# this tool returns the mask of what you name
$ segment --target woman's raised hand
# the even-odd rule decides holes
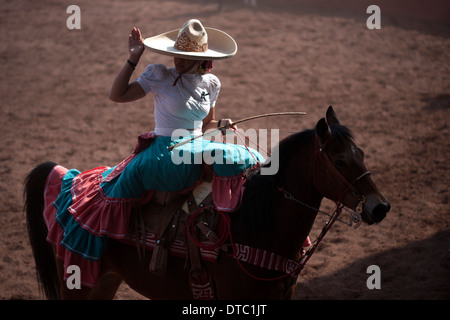
[[[142,38],[140,30],[136,28],[133,28],[129,36],[129,52],[130,56],[139,59],[145,49],[145,47],[143,43],[143,38]]]

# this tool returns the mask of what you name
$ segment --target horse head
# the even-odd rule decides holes
[[[327,110],[326,117],[319,120],[316,126],[315,149],[314,180],[314,186],[319,193],[325,197],[335,201],[355,210],[357,212],[361,214],[363,221],[369,224],[377,223],[383,220],[390,209],[390,204],[382,194],[378,190],[370,176],[370,171],[367,170],[364,163],[364,153],[355,143],[351,131],[346,127],[341,125],[331,105]]]

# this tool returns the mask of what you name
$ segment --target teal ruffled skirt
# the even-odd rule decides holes
[[[242,173],[247,169],[265,160],[257,151],[240,145],[220,143],[199,138],[169,151],[168,147],[180,143],[182,139],[172,141],[171,137],[156,137],[151,135],[143,140],[145,147],[139,142],[134,153],[120,164],[112,168],[100,167],[82,173],[73,169],[67,172],[62,182],[61,191],[54,205],[57,210],[56,219],[64,230],[64,239],[61,244],[72,252],[77,253],[90,260],[98,260],[106,247],[107,237],[122,239],[126,234],[132,208],[149,200],[145,197],[153,190],[175,192],[182,191],[191,187],[201,179],[202,163],[211,164],[216,176],[231,177]]]
[[[181,146],[176,147],[169,151],[168,147],[176,144],[183,140],[172,141],[170,137],[156,137],[149,147],[140,152],[126,167],[116,180],[103,183],[101,187],[108,196],[118,198],[136,198],[141,196],[143,192],[149,190],[172,191],[181,191],[191,186],[200,179],[202,166],[202,162],[211,164],[216,175],[228,177],[239,174],[257,163],[255,159],[263,163],[264,159],[257,151],[250,149],[252,156],[245,146],[215,142],[199,138]],[[106,178],[115,168],[103,172],[103,177]]]

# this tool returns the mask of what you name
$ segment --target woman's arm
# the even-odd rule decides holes
[[[110,92],[109,97],[112,101],[119,102],[129,102],[137,100],[146,96],[145,92],[140,85],[136,82],[129,83],[130,78],[141,56],[145,49],[141,33],[139,29],[133,28],[129,37],[129,58],[120,72],[114,81]]]
[[[218,121],[215,120],[215,108],[211,108],[208,114],[203,120],[203,124],[202,131],[205,132],[208,130],[215,129],[217,129],[217,125]]]
[[[237,127],[233,125],[233,123],[231,119],[225,119],[215,120],[215,108],[211,108],[208,114],[203,120],[203,127],[202,131],[205,132],[208,130],[214,130],[218,128],[220,121],[220,126],[226,126],[226,127],[224,131],[221,132],[224,133],[226,129],[228,129],[232,127],[236,129],[237,129]]]

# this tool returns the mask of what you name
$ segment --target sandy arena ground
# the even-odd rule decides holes
[[[132,152],[138,134],[154,128],[153,101],[149,98],[125,105],[114,103],[107,98],[112,82],[128,57],[127,40],[131,27],[138,26],[146,37],[177,28],[190,18],[200,18],[204,25],[224,30],[235,38],[240,48],[234,59],[216,62],[213,70],[223,83],[216,111],[216,117],[237,119],[264,113],[282,111],[306,111],[308,116],[268,118],[241,124],[243,129],[254,128],[280,129],[281,139],[296,131],[312,128],[325,113],[327,107],[332,104],[342,123],[351,128],[366,155],[366,164],[375,182],[391,203],[392,209],[384,221],[376,226],[363,225],[356,231],[344,225],[335,225],[299,278],[295,299],[450,299],[450,234],[449,185],[450,33],[448,1],[411,1],[408,6],[396,1],[375,1],[381,8],[381,30],[369,30],[366,26],[368,1],[341,1],[342,5],[327,6],[332,1],[303,1],[297,0],[259,1],[256,8],[238,1],[223,1],[220,12],[216,1],[134,0],[126,1],[88,0],[66,1],[3,1],[0,5],[1,131],[0,154],[0,299],[42,299],[35,276],[35,269],[26,229],[22,195],[23,181],[27,173],[39,163],[49,160],[70,168],[85,170],[101,165],[115,165]],[[146,51],[133,75],[136,79],[148,63],[172,64],[172,59]],[[70,30],[66,27],[67,7],[76,3],[81,9],[81,30]],[[368,290],[366,268],[375,264],[381,269],[381,290]],[[123,283],[116,299],[143,299]],[[315,238],[326,218],[318,216],[311,237]],[[324,201],[324,208],[329,208],[331,203]]]

